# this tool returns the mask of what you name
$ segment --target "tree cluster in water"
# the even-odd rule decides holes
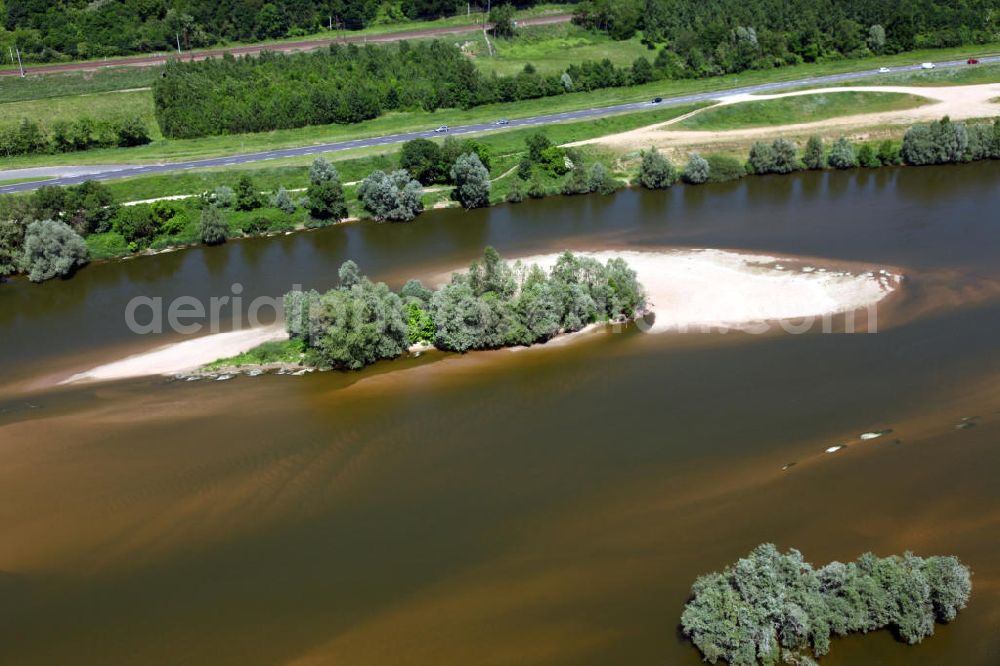
[[[460,352],[545,342],[561,331],[576,331],[593,322],[631,318],[645,305],[645,293],[634,272],[623,259],[614,258],[603,264],[592,258],[563,253],[548,274],[536,265],[504,262],[494,248],[487,247],[481,261],[474,262],[466,273],[454,273],[450,282],[434,292],[415,280],[408,281],[399,294],[359,274],[355,262],[348,261],[339,269],[340,286],[325,293],[294,291],[285,295],[284,304],[289,337],[304,340],[312,364],[340,369],[358,369],[379,360],[401,356],[412,343],[429,342],[440,349]]]
[[[911,645],[933,634],[935,621],[949,622],[965,607],[971,592],[970,570],[953,556],[920,557],[910,554],[880,558],[868,552],[848,565],[836,561],[816,570],[794,549],[782,554],[772,544],[764,544],[727,569],[698,578],[681,619],[682,628],[711,664],[723,659],[732,666],[787,663],[806,665],[829,651],[831,636],[889,628]]]

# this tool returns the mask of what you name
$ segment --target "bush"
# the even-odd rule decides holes
[[[715,183],[741,179],[747,175],[745,164],[733,157],[725,155],[709,155],[706,159],[709,165],[709,182]]]
[[[542,179],[536,174],[536,175],[532,177],[527,190],[527,195],[529,198],[536,199],[544,198],[549,193]]]
[[[287,214],[292,214],[296,209],[296,205],[287,191],[284,187],[280,187],[270,201],[271,206],[278,209]]]
[[[692,153],[684,170],[682,176],[684,182],[691,184],[702,184],[708,181],[711,173],[711,168],[708,161],[703,158],[697,153]]]
[[[226,241],[229,231],[220,211],[216,206],[205,206],[202,210],[199,228],[199,235],[203,243],[207,245],[215,245],[223,243]]]
[[[881,166],[882,164],[875,150],[871,144],[866,143],[861,145],[857,153],[857,159],[860,166],[864,168],[876,168]]]
[[[65,223],[51,220],[45,220],[30,223],[25,232],[21,265],[21,269],[27,273],[31,281],[39,282],[56,277],[64,277],[69,275],[77,268],[87,263],[89,252],[84,240]]]
[[[564,175],[570,170],[566,163],[566,151],[562,148],[556,146],[552,146],[542,151],[539,159],[539,163],[545,170],[554,175]]]
[[[422,188],[419,182],[411,178],[406,170],[397,170],[388,175],[379,169],[366,177],[357,190],[358,197],[364,207],[377,220],[400,221],[410,221],[423,210],[422,197]]]
[[[450,172],[451,180],[456,184],[451,196],[467,209],[488,206],[491,188],[489,173],[477,154],[471,152],[462,155],[457,159]]]
[[[899,165],[902,161],[900,153],[900,149],[898,145],[890,139],[885,139],[879,146],[877,156],[881,164],[885,166]]]
[[[542,161],[542,153],[553,145],[545,134],[541,132],[536,132],[525,138],[525,143],[528,150],[528,159],[533,163],[538,163]]]
[[[648,189],[665,189],[670,187],[676,182],[678,177],[676,167],[653,146],[643,154],[638,177],[641,185]]]
[[[857,166],[857,160],[855,154],[854,147],[846,137],[841,137],[832,145],[828,161],[830,166],[837,169],[847,169]]]
[[[119,147],[133,147],[147,144],[151,142],[149,131],[142,119],[138,117],[133,117],[121,122],[117,129],[117,143]]]
[[[113,231],[90,235],[85,240],[89,255],[93,259],[98,260],[116,258],[129,254],[129,244],[122,235]]]
[[[806,169],[817,170],[825,168],[826,166],[825,152],[822,140],[817,136],[811,136],[807,141],[802,160]]]
[[[155,238],[159,231],[158,227],[154,218],[152,206],[144,203],[130,206],[124,206],[119,209],[112,223],[112,229],[126,240],[129,244],[139,248],[146,247]]]
[[[605,195],[613,194],[621,187],[621,183],[611,175],[606,167],[598,161],[592,165],[589,175],[588,184],[588,188],[590,192],[596,192]]]
[[[233,206],[236,200],[236,196],[233,189],[225,185],[221,185],[216,187],[208,198],[209,202],[220,208],[228,208]]]
[[[591,192],[587,171],[581,162],[570,170],[569,174],[562,183],[560,190],[563,195],[568,195],[585,194]]]
[[[519,203],[523,201],[526,195],[524,188],[520,181],[521,180],[514,180],[509,189],[505,197],[505,201],[509,203]]]
[[[779,138],[769,144],[757,142],[752,145],[748,159],[747,166],[749,171],[758,175],[772,173],[787,174],[800,168],[797,158],[797,147],[792,142]]]
[[[959,162],[965,160],[969,143],[966,127],[960,123],[954,123],[947,116],[934,123],[913,125],[904,135],[901,150],[902,158],[906,164],[918,166]]]

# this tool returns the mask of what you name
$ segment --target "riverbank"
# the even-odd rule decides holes
[[[712,249],[622,251],[574,252],[576,256],[596,259],[602,263],[614,258],[623,258],[636,273],[647,294],[647,309],[636,325],[646,333],[706,333],[736,330],[758,334],[781,329],[780,323],[795,320],[796,327],[784,326],[786,332],[821,330],[803,326],[803,318],[825,318],[874,307],[900,287],[904,276],[889,270],[855,264],[849,265],[797,257],[762,255]],[[155,375],[192,377],[231,378],[233,374],[294,373],[310,371],[301,361],[225,364],[222,360],[242,355],[264,344],[287,339],[284,327],[273,326],[209,335],[164,346],[73,375],[62,383],[109,381]],[[554,266],[560,254],[542,254],[514,259],[528,265],[535,264],[547,271]],[[443,285],[450,277],[451,271],[435,277],[435,286]],[[409,348],[409,353],[420,353],[434,348],[423,344]],[[564,340],[582,332],[561,334],[557,339]],[[866,319],[862,328],[872,322]]]

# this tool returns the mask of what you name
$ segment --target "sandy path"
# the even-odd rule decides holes
[[[883,125],[905,125],[939,119],[946,114],[954,120],[1000,116],[1000,83],[963,86],[924,87],[908,86],[850,86],[815,89],[763,95],[746,94],[721,96],[718,104],[668,121],[624,132],[572,143],[568,145],[598,144],[621,150],[636,150],[654,145],[661,148],[672,148],[719,144],[731,144],[759,139],[770,139],[780,135],[804,135],[837,131],[845,132]],[[844,116],[814,122],[721,131],[672,129],[674,125],[695,114],[719,106],[787,97],[849,91],[887,92],[910,94],[927,98],[931,103],[910,109]]]

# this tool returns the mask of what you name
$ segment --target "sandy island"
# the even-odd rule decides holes
[[[591,256],[603,262],[614,257],[623,257],[634,270],[646,290],[649,308],[657,316],[648,332],[695,331],[716,328],[747,328],[759,323],[851,312],[876,304],[898,288],[902,276],[883,270],[852,271],[824,266],[810,260],[707,249],[686,249],[665,251],[627,251],[575,252],[581,256]],[[283,339],[287,335],[281,326],[273,326],[204,336],[168,345],[74,375],[63,382],[102,381],[154,375],[176,375],[186,373],[219,359],[236,355],[267,341]],[[548,254],[520,258],[522,262],[550,269],[560,255]],[[449,274],[440,276],[441,283],[447,280]]]

